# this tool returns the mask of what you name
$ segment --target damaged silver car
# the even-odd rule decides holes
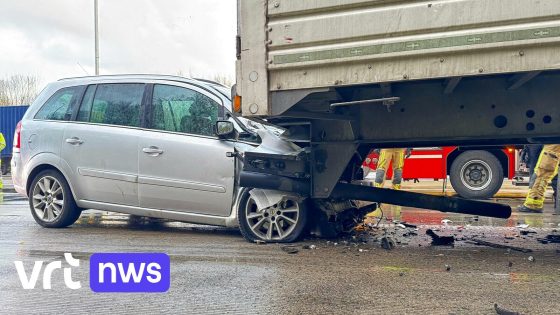
[[[245,151],[286,154],[298,154],[302,149],[279,138],[282,129],[231,115],[231,100],[225,87],[213,82],[169,76],[122,75],[65,79],[49,84],[42,92],[27,112],[16,130],[12,163],[14,186],[19,193],[28,196],[32,215],[37,223],[47,228],[61,228],[73,224],[84,209],[96,209],[171,220],[232,227],[239,226],[244,237],[251,241],[294,242],[308,231],[308,219],[311,211],[305,199],[296,193],[279,192],[274,190],[243,188],[239,186],[239,176]]]

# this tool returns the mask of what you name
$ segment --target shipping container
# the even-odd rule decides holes
[[[17,123],[21,120],[29,106],[26,105],[22,106],[0,106],[0,131],[3,135],[6,141],[6,147],[0,154],[2,161],[2,173],[5,174],[9,167],[12,154],[12,147],[14,132],[16,128]]]

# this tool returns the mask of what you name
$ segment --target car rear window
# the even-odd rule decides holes
[[[77,118],[78,121],[112,125],[140,127],[140,112],[145,84],[102,84],[95,86],[89,86],[84,96]]]
[[[71,119],[72,113],[72,108],[77,99],[80,95],[83,88],[82,86],[72,87],[64,88],[56,92],[43,106],[38,112],[35,116],[35,119],[45,120],[49,120],[66,121]]]

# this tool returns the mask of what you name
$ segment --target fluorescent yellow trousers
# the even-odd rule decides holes
[[[560,145],[545,145],[540,155],[535,168],[535,172],[536,178],[526,198],[524,205],[528,208],[538,210],[542,209],[544,206],[544,198],[546,190],[551,181],[558,172],[558,166],[560,158]]]
[[[383,187],[385,179],[387,169],[391,162],[392,161],[393,176],[392,181],[392,188],[397,190],[401,188],[402,180],[402,174],[403,170],[405,153],[406,149],[382,149],[378,161],[375,182],[375,187]]]
[[[5,138],[4,137],[2,133],[0,131],[0,154],[2,151],[6,146]],[[0,172],[0,192],[3,188],[3,183],[2,179],[1,170]],[[1,169],[1,158],[0,160],[0,171]]]

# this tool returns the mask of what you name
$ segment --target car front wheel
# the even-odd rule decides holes
[[[81,213],[75,202],[68,184],[64,177],[59,172],[52,170],[47,170],[39,173],[34,179],[30,187],[29,202],[32,214],[36,222],[44,227],[51,228],[59,228],[66,227],[74,223],[79,217]]]
[[[286,196],[278,203],[267,208],[259,210],[256,202],[253,196],[245,191],[240,201],[238,208],[238,219],[241,232],[245,239],[251,242],[260,241],[275,243],[287,243],[294,242],[304,236],[307,226],[308,211],[305,202],[292,197]]]

